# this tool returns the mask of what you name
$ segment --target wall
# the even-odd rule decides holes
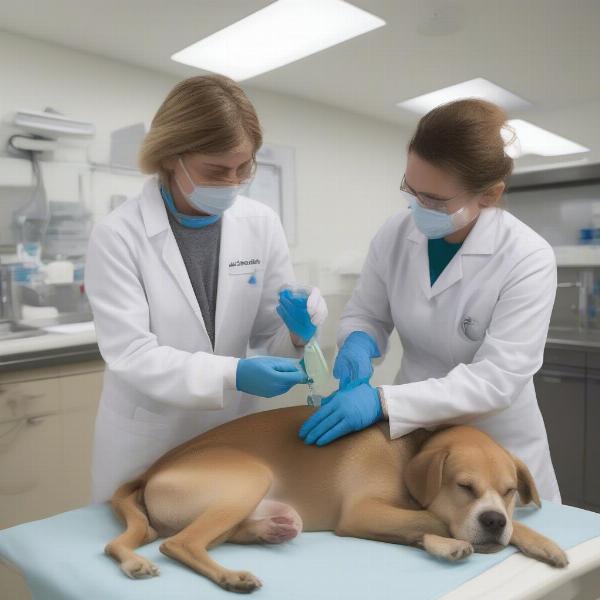
[[[355,282],[353,277],[338,277],[332,274],[330,265],[343,258],[354,258],[354,263],[359,264],[374,233],[386,218],[403,205],[397,189],[404,171],[405,149],[409,132],[393,124],[378,121],[326,105],[247,87],[247,92],[255,104],[264,129],[264,141],[295,147],[296,156],[297,242],[291,249],[299,277],[321,286],[329,296],[331,315],[323,339],[331,357],[337,318]],[[64,162],[54,169],[46,165],[46,180],[50,199],[73,200],[77,197],[76,175],[84,161],[107,162],[110,131],[141,121],[148,126],[160,102],[178,80],[174,77],[0,31],[0,69],[3,91],[0,98],[0,159],[6,152],[6,140],[16,129],[10,125],[11,112],[18,108],[42,110],[48,105],[72,117],[94,122],[98,135],[86,151],[76,145],[66,147],[54,157]],[[109,192],[135,193],[141,184],[137,177],[119,176],[107,181],[108,175],[95,172],[94,192],[86,192],[96,218],[108,210]],[[23,189],[0,187],[0,218],[5,224],[15,199],[23,197]],[[385,380],[390,379],[399,362],[399,345],[396,340],[388,366],[379,367]],[[0,181],[9,174],[0,160]]]
[[[294,146],[296,153],[298,243],[291,249],[297,261],[318,261],[322,266],[345,253],[364,253],[372,236],[382,222],[400,206],[401,201],[397,190],[404,168],[405,146],[409,133],[400,127],[343,111],[326,105],[250,88],[246,89],[255,104],[264,129],[264,141]],[[0,98],[0,153],[4,151],[7,137],[16,130],[6,122],[16,108],[43,109],[50,106],[68,115],[95,123],[98,134],[87,152],[90,159],[102,162],[108,159],[109,131],[140,121],[148,125],[157,107],[177,79],[170,76],[0,31],[0,70],[4,90]],[[77,160],[76,148],[55,157]],[[0,195],[0,202],[7,202],[7,197]]]

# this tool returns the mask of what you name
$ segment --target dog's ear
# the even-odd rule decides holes
[[[443,471],[446,460],[450,452],[448,449],[430,449],[421,452],[414,456],[408,464],[405,473],[405,482],[410,493],[413,497],[421,506],[426,507],[432,502],[439,492],[442,484]]]
[[[518,483],[517,487],[520,498],[523,504],[526,505],[533,501],[538,507],[541,507],[541,502],[534,479],[528,468],[520,459],[513,455],[512,456],[517,472],[517,477]]]

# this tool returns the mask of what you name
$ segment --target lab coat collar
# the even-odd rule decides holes
[[[497,227],[501,210],[496,208],[486,208],[481,211],[477,221],[458,252],[442,272],[431,287],[430,278],[427,237],[418,229],[412,219],[412,229],[407,237],[412,243],[411,253],[418,272],[418,279],[423,292],[428,300],[438,295],[462,279],[463,275],[463,257],[473,255],[490,255],[494,253],[496,245]]]
[[[140,208],[147,236],[152,237],[170,228],[165,205],[160,192],[160,186],[157,176],[149,178],[144,184],[140,202]]]

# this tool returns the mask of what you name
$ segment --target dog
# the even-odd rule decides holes
[[[252,414],[227,423],[193,438],[166,453],[139,477],[120,486],[111,498],[112,507],[127,529],[105,547],[105,552],[116,560],[126,575],[137,578],[159,575],[157,566],[134,552],[137,547],[161,537],[160,551],[208,578],[226,590],[248,594],[263,585],[251,572],[228,570],[210,558],[208,550],[224,542],[278,544],[294,538],[302,531],[332,531],[336,534],[419,547],[442,560],[457,561],[475,552],[494,552],[511,543],[528,556],[560,568],[569,564],[565,553],[554,542],[511,518],[518,496],[523,504],[542,506],[534,481],[526,465],[481,431],[467,426],[452,426],[433,432],[421,430],[390,441],[387,423],[381,422],[322,447],[306,445],[298,436],[299,428],[315,409],[301,405]]]

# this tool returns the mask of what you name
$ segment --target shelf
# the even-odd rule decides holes
[[[556,257],[558,267],[589,267],[600,266],[600,246],[592,245],[575,245],[571,246],[557,246],[553,247]]]

